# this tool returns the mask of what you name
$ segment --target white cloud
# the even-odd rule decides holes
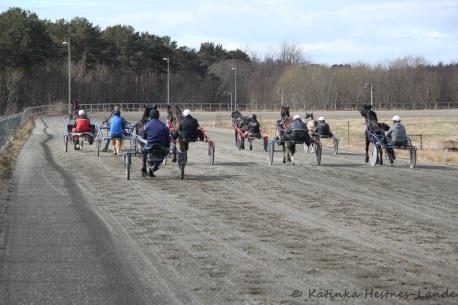
[[[425,38],[430,39],[446,39],[450,38],[450,35],[445,34],[438,31],[429,31],[424,34]]]

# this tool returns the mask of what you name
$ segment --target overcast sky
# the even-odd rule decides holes
[[[221,44],[228,49],[240,48],[250,53],[255,52],[261,56],[278,52],[280,44],[285,41],[296,44],[301,47],[306,57],[316,63],[333,64],[362,62],[371,64],[384,63],[389,60],[410,55],[423,57],[430,62],[458,62],[458,0],[392,0],[388,1],[374,0],[232,0],[170,0],[166,1],[146,0],[17,0],[0,0],[0,11],[4,11],[11,7],[19,7],[37,13],[40,18],[54,21],[61,18],[70,19],[76,16],[83,17],[102,28],[116,24],[132,25],[137,31],[143,31],[162,36],[169,36],[180,45],[198,48],[201,42],[210,41]]]

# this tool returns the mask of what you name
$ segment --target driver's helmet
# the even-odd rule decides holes
[[[322,115],[321,117],[318,118],[318,121],[323,121],[324,123],[325,119]]]
[[[78,116],[80,116],[84,117],[86,113],[85,112],[84,110],[79,110],[78,112]]]
[[[256,120],[257,118],[256,114],[252,114],[251,117],[252,119]]]
[[[185,117],[189,115],[192,115],[192,113],[189,109],[185,109],[183,112],[183,116],[185,116]]]
[[[400,122],[401,120],[400,116],[398,115],[394,115],[396,116],[393,116],[392,120],[396,122]]]
[[[300,115],[295,115],[293,118],[293,120],[300,119],[301,119]]]

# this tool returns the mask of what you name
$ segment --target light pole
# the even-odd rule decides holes
[[[229,94],[230,94],[230,109],[232,113],[233,98],[233,95],[231,91]]]
[[[168,56],[167,58],[163,58],[164,61],[167,61],[167,105],[171,104],[170,103],[170,60]]]
[[[283,89],[279,89],[278,92],[279,96],[280,94],[281,100],[281,106],[283,106],[284,102],[283,95],[284,97],[283,93],[284,93]]]
[[[368,89],[369,87],[370,91],[370,104],[372,107],[373,103],[373,84],[372,82],[368,82],[366,83],[365,84],[365,88]]]
[[[67,41],[63,42],[62,44],[67,46],[68,56],[68,114],[71,115],[71,44],[70,37],[67,37]]]
[[[234,110],[237,110],[237,68],[236,66],[231,69],[234,70]]]

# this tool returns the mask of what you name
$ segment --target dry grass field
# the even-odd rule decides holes
[[[32,131],[34,126],[33,120],[29,120],[24,126],[19,129],[11,142],[4,150],[0,155],[0,192],[3,192],[7,186],[6,182],[9,178],[14,168],[15,160],[25,142],[28,138]]]
[[[458,116],[450,116],[445,113],[441,113],[428,116],[428,111],[421,112],[417,111],[410,114],[405,111],[402,115],[402,120],[413,143],[418,148],[417,157],[419,162],[444,162],[444,157],[443,142],[450,140],[458,141]],[[340,141],[340,147],[346,150],[354,152],[364,152],[364,119],[358,115],[352,113],[348,113],[349,118],[345,118],[345,111],[338,114],[332,113],[327,120],[331,127],[332,131],[336,134]],[[232,128],[229,114],[218,114],[212,118],[205,117],[203,114],[196,113],[196,117],[202,116],[203,121],[202,125],[208,128],[216,127],[221,128]],[[279,114],[265,113],[261,113],[257,116],[261,118],[260,122],[265,132],[271,137],[275,134],[275,120],[271,117]],[[458,164],[458,152],[448,152],[446,164]],[[385,114],[378,119],[390,125],[391,114]],[[400,150],[398,156],[407,158],[408,154]],[[420,151],[420,144],[422,144],[422,148]],[[327,117],[327,113],[323,114]]]

